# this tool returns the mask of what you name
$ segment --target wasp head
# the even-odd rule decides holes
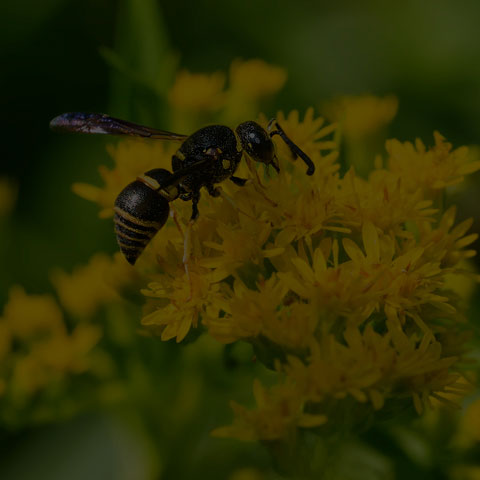
[[[276,157],[274,144],[266,130],[257,123],[253,121],[242,122],[236,129],[236,132],[241,142],[243,150],[256,161],[268,165],[272,165],[275,170],[279,173],[279,167],[277,157]]]

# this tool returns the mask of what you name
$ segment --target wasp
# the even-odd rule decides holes
[[[255,121],[247,121],[240,124],[233,130],[227,126],[215,125],[203,127],[189,136],[136,124],[103,114],[75,112],[58,115],[49,123],[53,131],[95,134],[120,135],[182,142],[172,159],[172,171],[160,168],[153,169],[141,175],[122,190],[116,199],[114,209],[115,232],[120,249],[128,262],[133,265],[156,233],[162,228],[168,218],[170,210],[169,203],[179,198],[185,201],[192,201],[191,223],[199,216],[198,204],[200,199],[200,190],[203,186],[214,197],[220,195],[220,189],[214,185],[228,179],[241,187],[248,181],[234,175],[242,156],[246,154],[255,161],[271,166],[279,173],[279,166],[272,137],[278,134],[288,146],[294,158],[300,157],[307,166],[307,175],[313,175],[315,168],[313,162],[285,133],[276,120],[272,118],[266,130]]]

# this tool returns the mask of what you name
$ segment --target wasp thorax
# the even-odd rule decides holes
[[[236,132],[238,135],[242,144],[243,150],[256,161],[274,166],[274,168],[278,169],[274,145],[268,133],[257,123],[253,121],[248,121],[243,123],[242,123],[236,128]]]

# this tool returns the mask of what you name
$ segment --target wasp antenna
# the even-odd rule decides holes
[[[278,134],[287,145],[290,149],[294,157],[295,158],[300,157],[308,167],[307,171],[307,175],[312,175],[315,171],[315,166],[313,162],[308,155],[299,148],[286,134],[282,128],[275,119],[271,119],[266,130],[269,132],[270,138]],[[271,131],[275,126],[276,130]]]

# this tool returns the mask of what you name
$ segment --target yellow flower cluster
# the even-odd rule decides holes
[[[437,193],[480,168],[480,162],[471,162],[465,147],[455,150],[436,132],[434,147],[389,140],[384,166],[379,161],[366,179],[357,176],[353,167],[341,177],[333,140],[337,125],[328,125],[310,109],[301,117],[298,112],[278,113],[276,118],[290,138],[311,157],[317,169],[312,177],[305,174],[305,165],[294,158],[282,141],[274,137],[280,166],[279,174],[243,161],[236,174],[250,180],[244,187],[222,182],[220,197],[201,196],[199,219],[190,227],[191,204],[179,200],[171,204],[171,218],[145,250],[137,264],[137,271],[149,285],[142,291],[148,299],[142,324],[167,339],[183,340],[192,328],[204,328],[220,342],[248,341],[253,345],[260,360],[277,371],[278,384],[267,389],[257,380],[253,386],[258,408],[250,410],[233,403],[235,418],[233,425],[216,430],[217,434],[249,439],[271,440],[291,438],[299,428],[324,428],[352,401],[370,407],[371,413],[392,405],[410,405],[420,413],[434,401],[450,404],[452,396],[465,392],[464,376],[457,366],[464,353],[465,338],[455,298],[446,285],[449,274],[468,275],[461,265],[475,253],[467,248],[477,237],[467,232],[472,222],[466,221],[455,225],[455,208],[442,211]],[[171,150],[159,143],[125,142],[110,150],[118,166],[104,174],[106,188],[76,187],[77,191],[101,204],[104,213],[111,212],[115,195],[139,173],[154,166],[169,168]],[[232,66],[231,88],[241,88],[252,106],[266,89],[249,87],[248,78],[279,88],[284,80],[278,71],[253,62],[246,67]],[[394,114],[397,102],[390,99],[386,104],[368,102],[370,117],[380,119],[372,128],[385,124]],[[236,118],[244,110],[230,105],[222,118]],[[266,117],[260,116],[257,121],[266,126]]]
[[[281,245],[286,249],[268,260],[274,267],[265,281],[262,270],[254,286],[246,287],[240,278],[235,278],[229,305],[223,306],[224,316],[204,322],[213,336],[225,342],[243,339],[254,344],[260,340],[281,360],[276,366],[284,382],[259,396],[256,386],[257,410],[250,411],[233,404],[236,420],[232,426],[218,429],[215,434],[255,439],[290,438],[297,427],[305,427],[304,414],[309,413],[315,425],[327,420],[332,399],[341,400],[349,397],[360,403],[370,402],[373,410],[380,410],[389,400],[410,399],[419,414],[434,401],[451,405],[451,394],[459,396],[467,392],[463,374],[454,366],[463,355],[464,336],[459,323],[462,317],[455,304],[455,296],[446,287],[446,277],[453,273],[468,275],[459,264],[476,253],[465,248],[477,238],[476,234],[465,235],[472,223],[468,220],[455,225],[455,208],[442,212],[433,208],[433,189],[419,187],[413,180],[417,171],[433,156],[437,162],[454,164],[460,156],[464,161],[460,166],[444,169],[443,184],[448,186],[459,171],[480,169],[480,164],[467,161],[462,149],[444,152],[442,139],[436,135],[437,145],[423,154],[409,171],[395,172],[390,169],[376,168],[367,180],[359,179],[351,169],[342,179],[333,172],[330,179],[335,185],[328,199],[328,183],[321,172],[316,173],[306,192],[316,203],[323,200],[312,193],[319,184],[326,199],[316,208],[321,211],[331,211],[336,227],[322,225],[319,229],[288,236],[287,245],[284,240],[286,226],[270,239],[274,245]],[[268,194],[276,203],[281,202],[269,187]],[[294,222],[297,228],[303,217],[297,215]],[[258,401],[268,396],[269,402]]]
[[[0,401],[3,405],[2,414],[9,411],[5,404],[14,405],[17,412],[28,405],[34,398],[38,399],[43,395],[52,397],[62,389],[62,384],[67,381],[69,376],[83,373],[91,368],[91,351],[100,338],[100,330],[93,325],[79,324],[71,331],[67,330],[61,309],[50,295],[27,295],[21,287],[12,287],[9,300],[0,319]],[[3,419],[8,423],[10,419]]]
[[[389,170],[403,177],[411,190],[421,189],[426,190],[440,190],[463,181],[465,175],[478,170],[480,161],[468,161],[469,151],[468,147],[462,147],[452,151],[452,145],[446,141],[438,132],[434,132],[435,144],[429,151],[420,139],[416,140],[415,145],[409,142],[402,143],[394,139],[386,141],[386,148],[389,155]],[[417,174],[413,176],[407,174],[413,171]]]
[[[0,416],[5,423],[17,426],[32,421],[45,421],[73,414],[87,402],[100,401],[109,401],[109,388],[114,384],[115,370],[112,366],[111,354],[99,342],[104,337],[117,342],[125,329],[121,321],[116,320],[114,328],[106,329],[94,322],[101,307],[115,311],[116,305],[124,303],[122,296],[134,288],[139,276],[124,260],[119,252],[112,258],[104,254],[95,254],[86,265],[77,267],[70,273],[57,269],[52,274],[52,280],[59,302],[51,295],[29,295],[19,286],[12,287],[8,301],[0,318]],[[97,388],[100,377],[102,388]]]
[[[226,78],[223,72],[216,72],[212,74],[193,73],[183,70],[178,73],[174,84],[169,91],[168,100],[172,110],[172,123],[171,128],[186,132],[193,129],[201,124],[214,121],[229,124],[237,123],[255,117],[258,110],[258,102],[276,93],[283,87],[287,76],[284,69],[270,65],[259,59],[243,61],[238,59],[232,63],[228,77],[228,84],[225,88]]]

